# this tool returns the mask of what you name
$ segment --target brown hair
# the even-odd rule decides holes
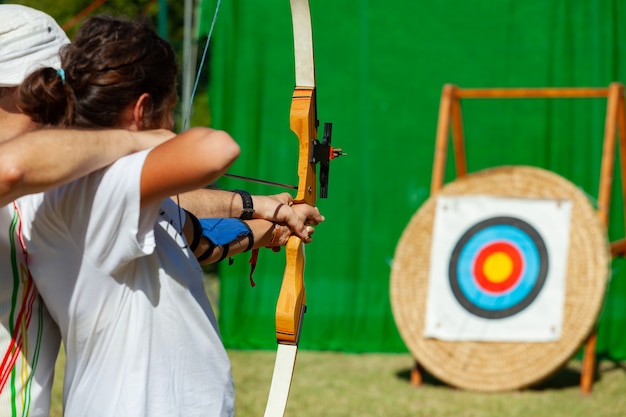
[[[36,122],[48,125],[59,125],[81,127],[118,127],[121,121],[120,117],[122,110],[139,98],[141,94],[148,93],[150,97],[145,114],[144,124],[146,128],[159,128],[162,120],[168,116],[176,96],[176,80],[178,69],[174,52],[171,46],[154,32],[145,21],[132,21],[110,16],[96,16],[87,20],[79,30],[72,44],[64,46],[60,51],[62,72],[49,67],[41,69],[29,75],[21,85],[18,92],[20,108]]]

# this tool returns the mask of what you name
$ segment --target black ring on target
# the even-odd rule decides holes
[[[541,236],[531,225],[517,218],[506,216],[500,216],[481,221],[470,228],[463,234],[453,249],[449,264],[449,280],[452,291],[458,302],[469,312],[480,317],[488,319],[497,319],[509,317],[518,313],[528,307],[535,299],[543,287],[547,277],[549,260],[545,243]],[[462,259],[462,253],[472,239],[482,233],[494,233],[489,229],[498,230],[498,228],[510,230],[514,235],[520,236],[523,243],[520,253],[525,263],[533,266],[533,268],[524,268],[523,272],[519,279],[523,284],[514,286],[509,292],[522,291],[515,294],[516,298],[514,304],[501,307],[495,306],[488,308],[477,304],[476,293],[480,297],[495,297],[477,286],[475,277],[467,273],[467,267],[460,270]],[[468,285],[473,286],[474,294],[465,293]],[[505,235],[503,238],[497,237],[493,240],[508,241]],[[463,256],[467,259],[467,253]]]

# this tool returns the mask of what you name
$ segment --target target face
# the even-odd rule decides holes
[[[549,262],[545,244],[539,233],[527,223],[514,217],[495,217],[478,223],[463,234],[454,248],[450,259],[449,272],[450,287],[458,302],[469,312],[480,317],[491,319],[498,319],[508,317],[518,313],[530,305],[535,299],[544,285],[548,271]]]
[[[427,299],[424,336],[446,340],[505,341],[553,341],[558,339],[562,326],[563,309],[571,211],[571,202],[548,199],[529,199],[476,195],[462,196],[440,195],[437,200],[430,251]]]

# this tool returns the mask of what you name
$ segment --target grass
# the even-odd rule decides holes
[[[598,367],[598,375],[590,395],[582,395],[579,388],[580,362],[575,360],[540,386],[530,389],[505,393],[479,393],[459,390],[449,387],[426,374],[423,386],[415,387],[409,383],[410,368],[414,362],[409,354],[350,354],[334,352],[300,351],[298,357],[285,417],[584,417],[626,417],[626,363],[601,362]],[[275,358],[275,351],[251,351],[229,350],[236,392],[236,417],[259,417],[264,414]],[[58,360],[50,417],[62,417],[62,379],[64,358],[62,354]],[[207,292],[215,307],[219,291],[219,285],[214,277],[209,275],[205,283]]]
[[[575,361],[537,388],[507,393],[477,393],[454,389],[426,375],[423,386],[415,387],[409,383],[409,373],[412,360],[409,354],[353,354],[303,351],[299,353],[286,413],[286,417],[422,417],[583,417],[624,417],[626,413],[626,367],[622,364],[605,361],[600,363],[598,377],[590,395],[584,397],[579,391],[580,363]],[[230,350],[229,354],[232,363],[237,399],[237,417],[250,417],[263,415],[269,389],[275,354],[269,351],[246,351]],[[61,381],[63,357],[59,358],[54,390],[51,417],[61,417]]]

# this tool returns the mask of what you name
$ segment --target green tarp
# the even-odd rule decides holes
[[[337,1],[311,0],[317,75],[319,121],[334,123],[333,142],[349,154],[331,164],[329,198],[317,204],[328,220],[318,227],[313,242],[307,246],[306,281],[308,310],[305,317],[301,344],[302,348],[359,352],[401,352],[407,350],[397,331],[389,303],[389,283],[391,264],[399,237],[412,216],[429,195],[440,94],[445,82],[465,87],[607,87],[612,81],[626,81],[626,3],[620,1],[512,0]],[[297,141],[289,129],[289,110],[294,82],[291,16],[288,0],[236,1],[222,2],[210,47],[209,93],[213,127],[228,130],[240,144],[243,153],[230,172],[295,185]],[[603,99],[477,100],[463,103],[468,171],[506,164],[541,166],[564,176],[586,192],[593,203],[597,195],[606,105]],[[262,249],[254,277],[257,287],[250,287],[248,255],[239,255],[232,266],[220,265],[221,293],[219,316],[223,340],[229,348],[275,348],[274,313],[285,261],[284,254]],[[613,358],[626,359],[626,264],[619,259],[613,263],[612,276],[599,327],[598,351]],[[610,232],[611,240],[624,235],[620,180],[615,177]],[[219,184],[226,189],[244,188],[256,193],[277,193],[283,190],[227,179]],[[203,2],[201,31],[206,34],[215,8],[215,0]],[[447,180],[454,179],[453,163],[449,157]]]

